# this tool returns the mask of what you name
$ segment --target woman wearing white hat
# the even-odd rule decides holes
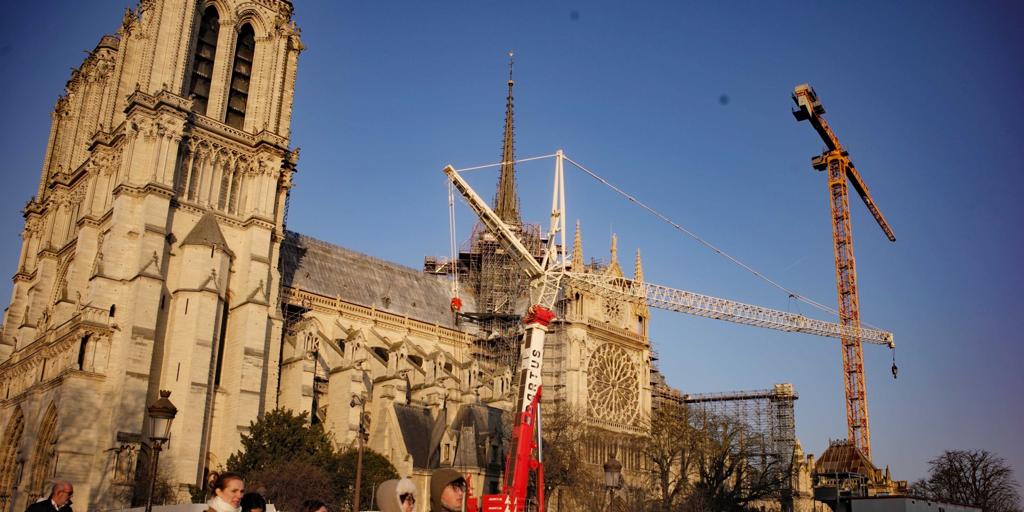
[[[413,512],[416,499],[416,486],[410,479],[406,478],[384,481],[378,487],[376,493],[376,501],[380,512]]]

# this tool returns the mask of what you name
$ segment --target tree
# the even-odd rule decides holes
[[[137,465],[135,479],[131,486],[122,488],[118,491],[118,497],[121,501],[130,503],[134,506],[140,506],[145,505],[149,494],[151,481],[151,464],[148,458],[144,458],[142,464]],[[177,490],[169,473],[170,469],[165,465],[158,470],[152,501],[154,505],[167,505],[180,503],[179,496]]]
[[[676,509],[691,488],[690,478],[699,446],[697,430],[690,424],[690,411],[686,404],[667,402],[653,409],[650,424],[650,433],[641,443],[641,449],[650,464],[652,484],[658,498],[655,509],[659,512],[668,512]]]
[[[698,454],[696,458],[696,480],[693,491],[688,498],[686,509],[695,511],[712,510],[722,512],[739,512],[748,510],[757,501],[780,497],[789,479],[789,467],[769,450],[765,439],[740,420],[727,416],[704,414],[698,420]]]
[[[251,423],[249,434],[242,434],[242,449],[228,458],[225,469],[240,473],[250,482],[248,486],[255,489],[262,488],[269,498],[281,500],[280,509],[290,510],[289,505],[307,499],[318,499],[338,505],[337,509],[348,510],[354,486],[357,451],[350,449],[342,453],[336,450],[333,438],[320,424],[310,425],[306,413],[296,414],[288,409],[275,409]],[[361,495],[367,504],[378,482],[398,477],[397,472],[386,458],[372,450],[364,449]]]
[[[588,429],[584,420],[586,416],[565,403],[560,401],[545,406],[543,411],[544,473],[545,495],[558,503],[557,510],[562,510],[563,489],[573,489],[579,486],[585,478],[588,478],[580,461],[584,459],[583,448]]]
[[[338,462],[332,436],[324,430],[322,424],[310,425],[305,412],[297,414],[287,409],[274,409],[250,424],[249,434],[243,434],[241,440],[242,447],[240,451],[230,456],[227,461],[227,469],[246,475],[260,471],[283,462],[296,460],[303,461],[322,468],[329,472],[336,469]]]
[[[396,469],[383,455],[364,447],[360,488],[360,500],[362,508],[370,508],[366,506],[372,501],[374,493],[378,484],[387,480],[399,478]],[[351,503],[355,485],[355,474],[357,463],[358,452],[356,448],[351,448],[339,456],[340,463],[336,481],[339,497],[343,503]]]
[[[1020,512],[1020,497],[1017,490],[1018,485],[1013,476],[1013,470],[1003,458],[984,450],[950,450],[929,461],[929,474],[927,479],[915,482],[911,489],[914,493],[930,499],[979,507],[985,512]]]
[[[326,471],[306,461],[292,460],[266,466],[262,469],[246,475],[246,487],[260,493],[279,510],[298,511],[304,500],[312,498],[320,499],[327,503],[337,503],[338,499],[333,479]]]

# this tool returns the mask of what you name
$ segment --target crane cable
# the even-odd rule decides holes
[[[451,287],[452,298],[451,306],[454,313],[461,309],[461,301],[459,283],[459,278],[457,256],[457,249],[455,217],[454,184],[448,179],[448,197],[449,219],[450,251],[449,260],[450,272],[453,277]]]
[[[610,188],[623,197],[651,213],[674,228],[684,233],[709,249],[722,256],[766,282],[786,293],[792,298],[810,305],[818,309],[839,317],[839,312],[834,309],[802,295],[783,286],[702,238],[693,232],[675,222],[660,212],[642,202],[638,199],[622,190],[584,166],[576,162],[569,157],[563,155],[563,158],[591,177]],[[898,369],[895,357],[895,347],[891,346],[892,362],[891,371],[894,380],[897,379]],[[864,326],[875,329],[880,329],[866,322],[860,322]]]
[[[797,300],[834,315],[839,316],[838,311],[785,287],[706,240],[690,230],[677,223],[659,211],[649,206],[630,194],[624,191],[586,167],[567,156],[563,156],[566,160],[588,175],[611,189],[631,202],[646,210],[679,231],[685,234],[704,246],[751,273],[756,277],[768,283]],[[869,324],[863,323],[867,326],[875,328]]]

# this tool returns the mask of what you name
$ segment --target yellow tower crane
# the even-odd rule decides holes
[[[834,132],[823,117],[825,110],[812,87],[807,84],[796,86],[792,97],[797,106],[793,113],[797,121],[809,121],[824,142],[827,149],[820,155],[812,158],[813,169],[820,171],[827,170],[833,235],[840,325],[851,328],[854,335],[843,335],[841,339],[848,433],[849,440],[870,460],[871,456],[869,420],[863,363],[862,342],[857,284],[850,216],[847,179],[855,189],[890,241],[895,241],[895,234],[875,204],[866,185]]]

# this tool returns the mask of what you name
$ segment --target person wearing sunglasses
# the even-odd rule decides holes
[[[378,487],[376,493],[376,504],[380,512],[413,512],[416,501],[416,486],[410,479],[406,478],[383,481]]]

